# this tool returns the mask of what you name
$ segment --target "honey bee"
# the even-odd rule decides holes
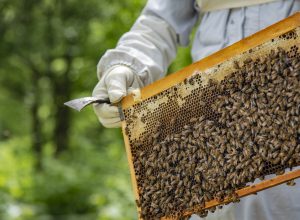
[[[139,200],[135,200],[135,201],[137,205],[137,207],[141,207],[140,201]]]
[[[155,139],[157,139],[161,134],[161,132],[158,132],[154,134],[152,138]]]
[[[170,122],[170,126],[173,127],[176,123],[176,118],[171,118]]]
[[[208,211],[207,210],[203,210],[203,211],[196,213],[199,217],[204,218],[208,215]]]
[[[244,64],[248,64],[252,62],[252,59],[249,57],[244,60]]]
[[[294,180],[291,180],[287,182],[288,187],[289,186],[293,186],[296,185],[296,184]]]
[[[275,173],[277,175],[281,175],[285,173],[285,170],[280,170]]]
[[[234,61],[233,64],[234,68],[238,70],[241,68],[239,65],[238,61]]]

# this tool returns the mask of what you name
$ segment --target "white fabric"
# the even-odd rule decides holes
[[[130,90],[138,88],[144,86],[136,74],[134,74],[132,70],[128,67],[121,65],[116,65],[112,67],[103,75],[94,89],[93,96],[98,98],[105,99],[109,98],[110,102],[114,104],[120,102],[122,98],[128,94]],[[120,127],[120,120],[118,108],[116,106],[107,104],[93,104],[94,110],[98,118],[102,125],[108,128]]]
[[[189,35],[198,18],[201,8],[197,8],[194,0],[148,0],[147,4],[142,13],[128,33],[125,33],[119,41],[117,47],[106,52],[98,64],[98,75],[101,80],[114,65],[127,65],[141,81],[144,86],[164,76],[169,65],[176,55],[176,47],[179,45],[184,46],[189,43]],[[194,62],[270,25],[300,10],[300,0],[286,0],[284,1],[278,1],[246,7],[213,11],[205,13],[197,30],[194,39],[192,47],[192,57]],[[296,187],[289,187],[284,185],[269,189],[259,193],[258,196],[250,196],[243,199],[238,204],[234,204],[210,214],[206,219],[213,220],[221,219],[228,220],[291,220],[300,219],[300,182],[298,179]],[[115,111],[110,113],[106,110],[102,112],[108,120],[109,114],[116,115]],[[108,98],[108,93],[103,92],[104,96]],[[100,110],[97,114],[102,118]]]
[[[228,9],[209,12],[204,14],[196,32],[192,48],[192,56],[194,62],[205,57],[250,35],[278,21],[283,19],[300,10],[300,0],[287,0],[285,1],[277,1],[270,3],[242,8]]]
[[[197,5],[202,9],[200,10],[205,12],[223,9],[235,8],[249,6],[258,4],[269,3],[267,2],[277,1],[275,0],[197,0]]]

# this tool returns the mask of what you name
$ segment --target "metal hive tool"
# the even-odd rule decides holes
[[[181,133],[190,122],[192,118],[199,118],[203,117],[209,120],[217,122],[220,116],[214,111],[212,105],[217,98],[222,95],[217,91],[217,85],[226,84],[228,77],[236,71],[235,63],[247,63],[249,58],[254,61],[262,58],[276,51],[280,48],[286,51],[289,57],[300,59],[300,51],[299,47],[300,39],[300,12],[296,14],[230,46],[212,55],[142,89],[141,96],[139,101],[135,101],[132,96],[125,97],[122,104],[124,119],[122,126],[128,159],[131,172],[132,182],[139,213],[139,219],[154,219],[144,211],[140,204],[143,199],[143,192],[145,192],[143,183],[148,180],[147,169],[138,169],[137,165],[140,155],[150,155],[154,147],[153,140],[149,140],[157,131],[157,124],[163,127],[156,142],[160,142],[166,139],[168,136]],[[266,161],[263,167],[262,176],[277,173],[292,167],[291,171],[267,180],[263,180],[255,184],[252,183],[242,184],[235,189],[236,198],[226,197],[220,200],[212,198],[203,205],[194,204],[180,209],[174,207],[173,212],[169,212],[160,216],[161,219],[179,219],[179,217],[187,216],[195,212],[202,212],[218,205],[236,200],[240,197],[246,196],[291,180],[300,177],[299,160],[296,160],[292,163],[281,163],[274,165]],[[158,179],[161,170],[156,170],[150,175],[155,175]],[[153,198],[155,193],[150,191],[149,196]],[[220,130],[223,127],[216,123],[212,126],[219,126]],[[162,170],[168,171],[166,167]]]

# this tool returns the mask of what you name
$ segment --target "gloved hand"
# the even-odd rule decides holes
[[[99,81],[95,87],[93,91],[93,97],[104,99],[110,98],[109,99],[111,103],[117,103],[133,89],[140,88],[144,86],[142,82],[137,75],[133,72],[131,68],[123,65],[115,65],[106,71],[101,77]],[[115,106],[107,104],[94,104],[94,111],[102,125],[108,128],[113,128],[121,126],[121,121],[119,115],[118,108]]]

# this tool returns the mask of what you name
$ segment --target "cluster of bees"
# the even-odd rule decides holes
[[[160,138],[164,125],[158,122],[151,139],[152,149],[138,152],[134,164],[140,197],[137,202],[141,209],[140,216],[144,219],[159,219],[164,216],[172,216],[178,219],[188,219],[188,216],[180,217],[185,209],[197,213],[202,217],[206,216],[209,211],[214,212],[216,207],[204,211],[205,202],[215,199],[221,203],[226,196],[233,202],[239,201],[236,190],[245,187],[247,183],[252,182],[257,178],[265,178],[267,166],[276,168],[278,174],[283,173],[285,168],[290,168],[300,164],[300,61],[299,56],[291,56],[284,50],[279,48],[263,58],[253,60],[249,58],[242,63],[234,62],[235,70],[220,83],[210,79],[206,93],[214,92],[215,98],[209,103],[203,103],[217,116],[213,118],[209,117],[204,113],[201,117],[190,119],[189,123],[185,125],[180,133],[170,134],[163,138]]]

